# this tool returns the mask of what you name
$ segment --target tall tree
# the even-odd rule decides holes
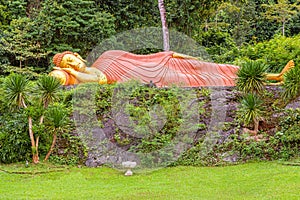
[[[81,54],[86,54],[105,38],[115,33],[114,24],[114,17],[110,14],[105,12],[101,12],[93,1],[83,0],[72,0],[68,1],[52,0],[46,0],[42,2],[40,11],[34,19],[35,24],[33,33],[34,33],[36,39],[46,50],[54,52],[59,52],[67,50],[80,51]]]
[[[101,9],[103,11],[110,13],[115,17],[115,21],[116,31],[120,32],[137,28],[144,27],[159,26],[160,22],[160,14],[158,8],[157,10],[158,4],[158,0],[147,0],[149,1],[141,0],[134,0],[136,1],[128,0],[116,0],[112,1],[102,0],[94,0]]]
[[[17,19],[21,17],[26,17],[26,0],[17,0],[11,1],[13,0],[0,0],[0,24],[6,26],[10,24],[10,23],[13,19]]]
[[[298,0],[294,3],[291,3],[287,0],[278,0],[278,3],[268,4],[263,4],[264,8],[265,6],[267,10],[265,13],[265,17],[270,20],[275,21],[282,24],[282,35],[285,36],[285,27],[287,22],[292,19],[293,16],[297,15],[299,10],[300,10],[300,5],[297,5],[300,1]]]
[[[163,41],[163,45],[164,51],[169,51],[170,47],[169,42],[169,33],[167,24],[166,15],[166,11],[164,5],[164,1],[162,0],[158,0],[158,4],[160,12],[161,19],[162,25]]]
[[[1,42],[3,46],[3,50],[5,50],[7,54],[11,55],[14,59],[10,60],[13,65],[17,61],[20,68],[24,67],[31,60],[36,60],[38,66],[38,62],[41,58],[45,58],[47,54],[38,41],[36,41],[33,32],[32,27],[34,27],[34,23],[27,17],[21,18],[12,20],[8,29],[3,32],[4,37],[0,38],[0,42]]]
[[[220,29],[224,31],[225,30],[231,34],[231,35],[234,39],[237,45],[240,46],[246,41],[247,41],[247,36],[251,33],[252,29],[251,25],[254,23],[255,15],[256,15],[255,10],[253,3],[254,2],[242,0],[234,0],[226,2],[227,1],[220,5],[216,12],[216,14],[214,18],[214,20],[211,24],[216,26],[220,26],[221,28]]]
[[[188,35],[188,36],[192,36],[202,30],[202,26],[211,15],[218,7],[224,0],[213,0],[215,1],[207,0],[166,0],[165,3],[166,10],[169,17],[167,20],[170,28],[172,28],[182,32]]]

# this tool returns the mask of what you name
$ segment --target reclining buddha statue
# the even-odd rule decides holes
[[[71,85],[88,82],[97,82],[100,84],[107,84],[124,82],[130,80],[137,80],[145,84],[153,83],[158,87],[175,85],[185,87],[210,86],[234,86],[237,76],[238,66],[226,64],[220,64],[202,61],[194,57],[169,51],[162,52],[146,55],[138,55],[119,50],[112,50],[104,52],[90,67],[86,67],[86,62],[79,54],[68,51],[56,54],[53,58],[53,61],[56,66],[49,74],[60,79],[63,85]],[[266,74],[267,79],[282,82],[284,73],[294,65],[291,60],[288,65],[278,74]]]

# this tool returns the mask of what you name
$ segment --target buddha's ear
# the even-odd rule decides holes
[[[88,62],[82,58],[78,53],[74,53],[74,55],[82,61],[84,62]]]

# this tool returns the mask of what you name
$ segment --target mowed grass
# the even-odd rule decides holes
[[[127,199],[125,200],[143,199],[212,199],[300,199],[300,166],[290,166],[272,162],[261,163],[251,163],[239,165],[222,167],[180,167],[166,168],[151,172],[134,174],[132,177],[125,177],[122,172],[112,169],[104,167],[96,168],[72,168],[54,171],[43,171],[46,173],[20,174],[14,174],[0,171],[0,199],[108,199]],[[13,167],[1,165],[0,169],[12,169],[11,172],[15,170]],[[29,168],[24,168],[25,172],[31,170],[35,167],[30,166]]]

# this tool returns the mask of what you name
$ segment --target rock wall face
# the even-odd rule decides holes
[[[143,150],[145,142],[150,143],[152,139],[156,141],[165,135],[170,136],[168,142],[156,147],[162,149],[165,144],[173,143],[172,155],[175,159],[182,153],[200,142],[204,143],[206,147],[206,151],[212,151],[213,146],[221,144],[232,134],[242,134],[242,126],[235,116],[242,96],[234,87],[216,87],[190,88],[182,89],[188,92],[182,96],[178,95],[175,102],[171,100],[180,113],[176,119],[181,122],[167,128],[169,118],[168,115],[163,116],[160,111],[165,109],[166,105],[161,102],[154,103],[147,108],[147,112],[150,116],[151,120],[146,128],[150,133],[151,137],[142,136],[137,133],[135,128],[139,126],[139,118],[132,118],[131,114],[126,113],[126,104],[131,105],[135,108],[141,105],[142,96],[137,96],[125,102],[120,101],[115,109],[112,102],[105,112],[100,109],[101,113],[97,115],[97,120],[101,125],[96,123],[81,127],[82,137],[89,149],[89,154],[85,165],[93,167],[109,163],[116,165],[122,162],[140,160],[138,153],[130,150],[134,147],[144,153]],[[265,105],[268,111],[267,120],[260,121],[260,130],[272,134],[276,133],[278,120],[281,116],[281,112],[275,111],[272,107],[273,103],[280,98],[281,88],[273,86],[267,86],[264,97]],[[87,116],[75,112],[73,116],[83,122],[92,121]],[[189,138],[188,142],[184,145],[179,145],[176,134],[181,138],[185,137]],[[296,102],[288,104],[285,108],[299,108],[299,98]],[[146,99],[150,100],[155,97],[144,93]],[[171,129],[178,130],[177,134],[167,132]],[[153,128],[159,129],[157,133],[151,132]],[[155,122],[155,126],[150,126],[151,122]],[[194,125],[198,129],[191,129]],[[165,87],[160,90],[168,90]],[[181,91],[181,94],[186,92]],[[181,144],[183,140],[180,140]]]

